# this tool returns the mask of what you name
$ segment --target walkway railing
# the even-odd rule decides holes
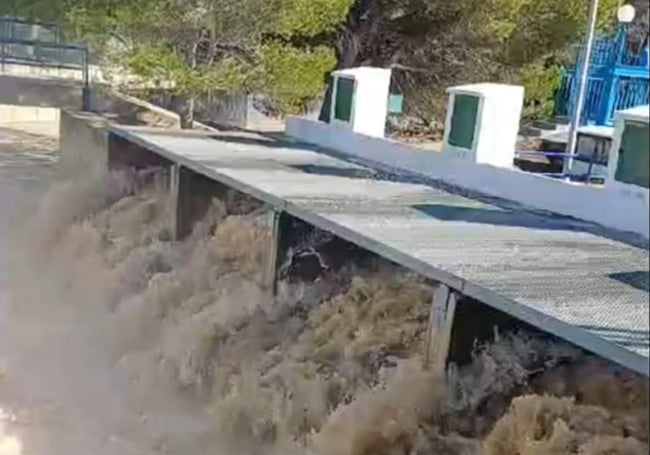
[[[5,17],[0,17],[0,71],[4,74],[9,66],[48,68],[63,70],[79,71],[83,84],[83,106],[86,111],[90,107],[89,51],[86,45],[61,42],[61,34],[57,27],[46,24]]]

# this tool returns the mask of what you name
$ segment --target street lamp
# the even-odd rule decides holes
[[[564,173],[570,173],[576,152],[578,131],[580,125],[587,88],[588,82],[589,68],[594,41],[598,7],[599,0],[590,0],[589,17],[584,55],[583,61],[577,88],[577,97],[570,125],[566,152],[568,156],[565,160]],[[620,7],[617,12],[617,17],[619,24],[619,28],[616,40],[616,48],[615,63],[620,63],[623,54],[627,32],[627,26],[634,20],[635,14],[635,8],[631,5],[627,4]]]
[[[616,59],[615,63],[618,64],[622,62],[625,51],[627,39],[628,26],[634,19],[636,11],[632,5],[627,4],[620,7],[617,12],[617,18],[619,24],[616,39]]]
[[[620,7],[617,12],[617,19],[620,24],[629,24],[634,20],[636,11],[632,5],[627,4]]]
[[[564,162],[564,174],[570,173],[573,165],[574,157],[576,153],[578,130],[580,123],[586,93],[591,56],[592,52],[596,26],[599,0],[591,0],[589,8],[587,34],[584,57],[577,89],[578,92],[573,114],[570,125],[566,151],[567,156]]]

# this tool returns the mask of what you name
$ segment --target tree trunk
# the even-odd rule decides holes
[[[192,93],[181,93],[178,97],[177,111],[180,116],[180,125],[181,129],[192,129],[194,120],[196,95]],[[194,38],[194,40],[188,54],[186,54],[185,60],[189,67],[194,71],[197,67],[197,54],[201,37],[201,31]]]
[[[184,94],[174,96],[174,110],[179,114],[180,118],[180,125],[181,129],[190,129],[193,127],[195,106],[195,99],[194,95]]]
[[[336,70],[354,67],[358,65],[361,52],[362,40],[362,34],[364,27],[367,27],[367,19],[369,18],[373,4],[373,0],[355,0],[348,13],[345,24],[339,31],[336,42],[335,51],[337,61]],[[328,77],[328,84],[319,116],[319,121],[329,121],[331,98],[333,92],[332,81]]]

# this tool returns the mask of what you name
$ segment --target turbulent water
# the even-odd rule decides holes
[[[24,455],[41,454],[387,455],[459,455],[646,454],[648,450],[648,382],[561,343],[523,333],[495,335],[493,343],[477,348],[471,363],[440,379],[421,367],[431,289],[418,277],[379,261],[363,268],[346,266],[313,283],[283,282],[275,299],[262,286],[262,267],[266,256],[267,234],[264,215],[217,201],[187,241],[173,242],[169,223],[172,208],[163,179],[124,173],[102,178],[59,183],[47,193],[34,217],[21,229],[22,246],[5,285],[0,341],[9,345],[0,355],[11,352],[8,364],[0,364],[0,407],[8,406],[0,417],[0,439],[3,430],[24,446]],[[12,321],[28,321],[26,326],[12,327]]]

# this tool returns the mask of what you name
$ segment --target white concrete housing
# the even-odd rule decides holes
[[[619,181],[616,176],[619,164],[619,160],[623,136],[628,126],[635,124],[645,128],[646,134],[650,134],[649,112],[650,106],[645,105],[619,111],[615,115],[615,130],[609,157],[606,182],[605,187],[608,191],[616,193],[616,195],[622,198],[629,198],[643,201],[645,208],[645,216],[648,217],[648,209],[650,198],[650,190],[646,187]],[[645,172],[648,172],[648,155],[650,152],[646,146],[641,149],[635,151],[638,153],[645,153]]]
[[[449,95],[443,146],[443,152],[474,162],[508,168],[513,167],[517,137],[519,129],[525,89],[521,86],[489,83],[481,83],[447,88]],[[465,137],[461,138],[456,132],[460,129],[465,129]],[[460,100],[471,104],[462,109]],[[475,112],[467,112],[473,108]]]
[[[384,137],[388,107],[388,100],[391,77],[391,69],[365,67],[359,67],[332,72],[333,81],[332,100],[330,107],[330,123],[347,128],[354,132],[373,137]],[[338,83],[339,79],[346,79],[354,81],[351,115],[350,121],[337,119],[335,114],[337,97]]]

